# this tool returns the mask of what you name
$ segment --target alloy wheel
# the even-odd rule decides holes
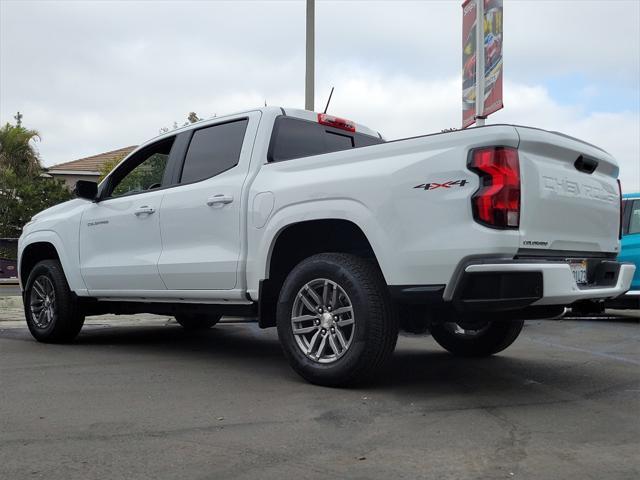
[[[326,279],[314,279],[303,286],[296,295],[292,308],[291,323],[293,334],[297,345],[302,353],[311,360],[320,363],[333,363],[346,354],[353,340],[356,326],[353,306],[348,296],[342,287],[332,280]]]
[[[52,281],[45,275],[41,275],[35,279],[32,285],[30,296],[30,309],[32,318],[34,323],[37,328],[44,329],[48,328],[54,321],[57,315],[56,306],[55,290]]]

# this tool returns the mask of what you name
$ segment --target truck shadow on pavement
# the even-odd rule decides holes
[[[355,389],[359,391],[374,392],[388,391],[436,398],[440,395],[464,395],[474,399],[473,405],[486,399],[491,405],[503,397],[508,405],[565,402],[597,395],[604,395],[616,385],[638,383],[637,367],[630,365],[601,365],[606,361],[573,352],[569,359],[560,354],[551,356],[548,351],[525,338],[518,341],[511,350],[489,358],[477,359],[455,357],[440,349],[430,337],[400,338],[399,345],[387,370],[371,382]],[[74,348],[78,349],[108,347],[110,352],[126,355],[151,355],[165,362],[179,362],[188,371],[197,368],[223,368],[244,375],[249,372],[263,378],[267,374],[275,384],[282,382],[307,384],[290,369],[282,352],[274,329],[261,330],[254,324],[225,324],[200,332],[188,332],[174,325],[120,327],[93,325],[85,327],[75,343],[61,348]]]

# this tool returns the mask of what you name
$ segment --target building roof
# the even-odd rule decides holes
[[[94,173],[99,173],[105,163],[116,159],[120,159],[133,151],[138,146],[129,146],[123,148],[71,161],[55,165],[48,168],[48,172],[53,174]]]

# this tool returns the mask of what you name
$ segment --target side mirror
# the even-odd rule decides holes
[[[98,191],[98,185],[96,182],[83,180],[80,180],[76,182],[73,192],[77,197],[93,201],[96,199]]]

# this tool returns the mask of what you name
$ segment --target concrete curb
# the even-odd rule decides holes
[[[177,322],[171,317],[149,316],[139,315],[141,316],[118,316],[107,315],[103,316],[88,317],[85,322],[85,327],[100,328],[133,326],[142,327],[177,327]],[[0,318],[0,330],[18,328],[28,328],[22,312],[22,315],[11,318]]]
[[[18,296],[2,296],[0,299],[0,311],[3,311],[7,309],[18,309],[22,310],[23,306],[22,297]]]

